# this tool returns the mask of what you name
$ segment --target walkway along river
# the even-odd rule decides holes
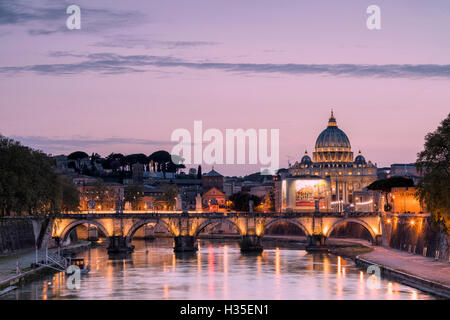
[[[113,260],[109,259],[104,244],[77,255],[84,258],[91,267],[91,272],[81,278],[81,288],[77,290],[69,290],[66,286],[66,274],[59,273],[29,283],[1,297],[1,299],[170,299],[434,299],[434,297],[419,290],[385,279],[381,280],[379,288],[367,284],[369,275],[357,268],[353,261],[328,253],[309,253],[305,251],[291,248],[277,248],[266,245],[263,253],[247,255],[241,253],[238,244],[233,240],[199,240],[199,252],[181,255],[173,253],[173,239],[158,239],[151,242],[140,240],[134,240],[135,250],[129,258]]]

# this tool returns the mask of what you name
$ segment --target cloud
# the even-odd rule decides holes
[[[65,10],[62,6],[60,7],[47,8],[41,7],[31,7],[29,3],[25,4],[23,1],[17,0],[2,0],[0,3],[0,25],[17,24],[21,24],[30,22],[43,21],[52,21],[56,20],[61,17],[61,12],[64,16]]]
[[[142,37],[135,37],[128,35],[114,35],[112,36],[106,36],[104,40],[95,43],[92,45],[97,47],[120,48],[137,48],[139,47],[147,49],[154,48],[175,49],[184,48],[182,49],[219,45],[219,42],[207,41],[165,41],[150,39],[150,36]]]
[[[53,2],[47,2],[46,5],[37,5],[36,2],[19,0],[0,0],[0,25],[25,25],[28,29],[28,33],[32,35],[48,35],[56,33],[68,31],[65,25],[68,16],[66,12],[67,7],[72,3],[65,1]],[[91,6],[92,5],[80,5],[82,14],[82,26],[80,32],[97,32],[128,27],[140,24],[147,20],[141,12],[129,10],[125,11],[119,11],[106,8],[99,9]]]
[[[261,74],[319,75],[330,76],[383,78],[407,78],[411,79],[430,78],[450,79],[450,65],[422,64],[392,64],[378,65],[356,64],[277,64],[265,63],[261,64],[253,63],[200,62],[194,62],[168,56],[138,55],[120,55],[112,53],[99,53],[82,55],[63,52],[53,52],[52,56],[61,58],[68,57],[82,59],[76,62],[53,64],[43,64],[23,66],[10,66],[0,67],[0,74],[11,75],[28,72],[44,75],[64,75],[88,73],[111,74],[120,74],[138,72],[145,72],[171,68],[180,68],[202,70],[218,70],[224,72],[246,74],[250,75]]]
[[[122,138],[114,137],[110,138],[96,139],[87,137],[59,138],[36,136],[11,136],[12,139],[20,141],[25,145],[29,145],[48,150],[59,150],[57,151],[79,149],[102,146],[109,145],[131,145],[154,146],[166,146],[175,144],[171,141],[162,141],[145,139],[127,138]]]

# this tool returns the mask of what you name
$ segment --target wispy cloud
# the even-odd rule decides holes
[[[112,53],[99,53],[83,55],[61,52],[51,54],[56,57],[77,57],[83,60],[76,62],[52,64],[40,64],[24,66],[10,66],[0,67],[0,74],[12,75],[21,73],[30,72],[45,75],[65,75],[86,73],[117,74],[154,71],[155,69],[172,68],[181,68],[201,70],[217,70],[232,73],[258,74],[320,75],[329,76],[358,77],[387,78],[408,78],[412,79],[427,78],[450,78],[450,65],[422,64],[392,64],[378,65],[356,64],[277,64],[265,63],[261,64],[253,63],[200,62],[194,62],[168,56],[138,55],[120,55]]]
[[[187,49],[200,47],[211,46],[219,45],[219,42],[207,41],[165,41],[153,39],[149,36],[136,37],[128,35],[120,35],[109,35],[104,37],[104,40],[100,41],[94,43],[93,46],[99,47],[116,48],[141,48],[148,49],[152,48],[177,49]]]
[[[26,26],[30,35],[48,35],[56,33],[69,31],[65,26],[65,22],[68,16],[66,12],[68,5],[73,4],[66,1],[50,2],[46,2],[45,5],[30,1],[16,0],[0,0],[0,25],[11,25]],[[92,33],[102,31],[108,31],[114,29],[128,27],[142,23],[146,20],[145,15],[140,12],[131,10],[121,11],[114,10],[107,8],[100,9],[92,7],[92,5],[82,5],[82,28],[79,32],[87,32]]]
[[[50,151],[57,150],[61,152],[66,150],[71,151],[69,150],[79,149],[109,145],[130,145],[153,146],[167,146],[175,144],[171,141],[162,141],[145,139],[127,138],[111,137],[113,138],[105,138],[97,139],[99,138],[80,137],[80,136],[68,138],[33,136],[11,136],[12,139],[22,142],[24,145],[28,145]]]

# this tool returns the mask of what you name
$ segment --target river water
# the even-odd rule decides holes
[[[109,260],[104,244],[77,255],[84,258],[91,267],[89,275],[82,275],[79,290],[68,289],[66,285],[66,275],[62,272],[30,283],[0,298],[3,299],[36,299],[40,300],[61,299],[246,299],[432,299],[434,297],[415,289],[383,278],[378,283],[372,278],[368,280],[369,275],[357,268],[353,261],[331,254],[311,254],[304,251],[290,248],[271,248],[266,245],[263,253],[258,255],[241,255],[237,241],[225,241],[199,240],[199,252],[178,256],[173,253],[173,241],[169,239],[158,239],[152,242],[134,241],[136,248],[134,252],[128,259]]]

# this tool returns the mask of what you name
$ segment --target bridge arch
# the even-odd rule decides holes
[[[97,228],[101,230],[104,235],[109,236],[110,236],[110,234],[102,223],[96,220],[88,220],[84,219],[82,220],[78,220],[70,222],[63,230],[61,233],[60,237],[62,241],[66,241],[68,236],[73,229],[80,225],[88,224],[96,226]]]
[[[300,222],[294,219],[284,218],[279,218],[271,220],[265,224],[261,236],[263,236],[268,229],[273,226],[280,223],[286,223],[291,224],[298,227],[299,228],[304,232],[306,236],[309,236],[310,234],[305,226]]]
[[[126,236],[127,237],[131,239],[134,235],[137,230],[144,226],[148,224],[153,223],[155,224],[155,229],[158,224],[162,224],[173,236],[176,236],[173,231],[165,221],[161,219],[146,219],[144,220],[140,220],[134,223],[128,232]]]
[[[219,220],[215,219],[209,219],[207,220],[202,222],[196,229],[194,233],[194,237],[197,237],[204,229],[210,225],[222,223],[227,223],[230,225],[234,226],[237,231],[238,231],[240,235],[243,235],[243,231],[241,229],[238,224],[235,223],[235,222],[228,219],[223,219]]]
[[[369,233],[371,237],[372,243],[375,243],[376,239],[376,234],[373,229],[368,223],[361,219],[355,218],[343,218],[345,219],[340,219],[333,224],[326,232],[324,235],[328,238],[329,236],[332,232],[334,230],[341,225],[345,223],[355,223],[360,225],[366,229]]]

